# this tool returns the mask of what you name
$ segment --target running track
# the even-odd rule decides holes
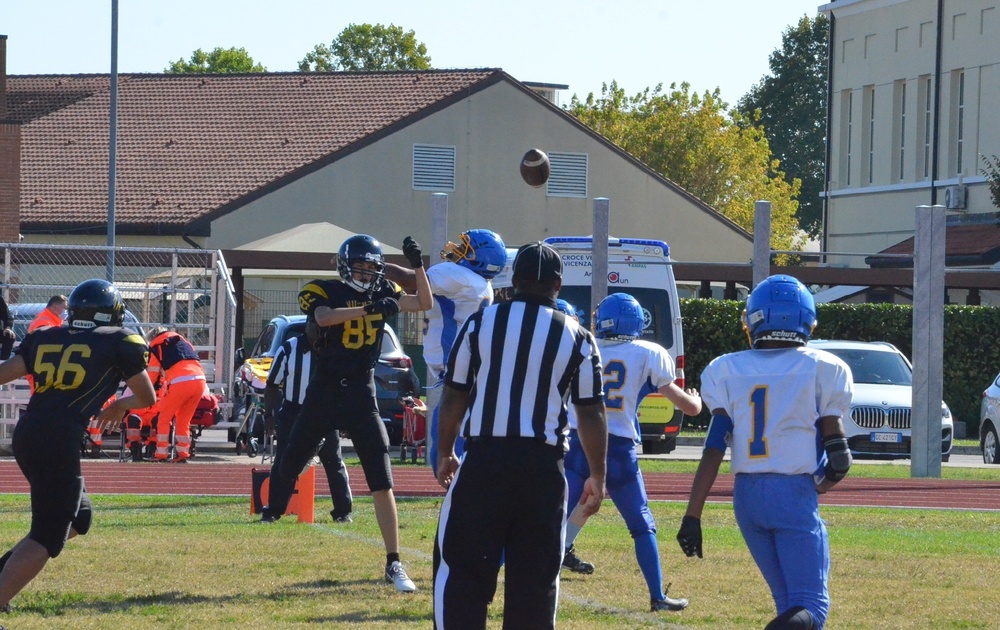
[[[84,460],[83,471],[89,492],[97,494],[129,493],[246,496],[249,502],[252,463],[214,462],[177,464],[127,463],[105,460]],[[865,479],[849,477],[820,499],[822,505],[965,509],[1000,511],[1000,481],[955,481],[935,479]],[[396,497],[438,497],[444,494],[427,467],[416,465],[393,465]],[[647,473],[644,477],[650,500],[687,501],[693,474]],[[0,460],[0,493],[27,493],[28,485],[13,460]],[[732,501],[733,479],[732,475],[719,475],[709,499],[714,502]],[[369,495],[360,467],[349,467],[352,491],[357,495]],[[329,489],[322,468],[318,466],[315,491],[317,496],[329,496]]]

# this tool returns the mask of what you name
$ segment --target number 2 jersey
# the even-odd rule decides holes
[[[600,351],[603,368],[603,384],[609,434],[633,439],[637,444],[640,440],[637,409],[645,396],[672,382],[675,376],[672,360],[667,350],[657,344],[642,340],[624,341],[598,339],[597,343]]]
[[[26,409],[25,417],[41,420],[52,416],[65,417],[85,426],[117,390],[122,382],[147,369],[148,347],[142,336],[131,330],[118,327],[99,327],[91,329],[76,329],[63,326],[39,329],[27,335],[16,351],[24,360],[30,374],[34,380],[35,389]]]
[[[386,323],[381,314],[367,314],[335,326],[321,327],[316,324],[315,311],[322,305],[332,309],[364,306],[385,297],[400,298],[405,294],[398,285],[387,281],[382,282],[369,294],[358,291],[339,280],[314,280],[303,286],[298,296],[301,311],[307,315],[307,337],[318,362],[323,368],[346,376],[363,374],[374,367],[379,357],[381,335]]]
[[[849,412],[853,394],[851,371],[842,360],[826,352],[803,346],[791,348],[747,350],[718,357],[707,366],[701,375],[701,396],[713,415],[720,407],[732,422],[730,427],[715,425],[728,422],[725,418],[713,417],[705,447],[720,447],[724,452],[725,444],[719,444],[719,433],[729,433],[731,452],[731,469],[733,473],[814,474],[824,458],[817,423],[824,416],[845,417]]]

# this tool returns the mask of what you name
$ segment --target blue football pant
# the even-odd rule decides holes
[[[822,629],[829,611],[830,601],[827,585],[830,562],[827,529],[818,512],[818,495],[811,475],[767,474],[736,474],[734,493],[734,509],[737,522],[751,554],[771,590],[778,615],[795,606],[804,607],[813,616],[817,629]]]
[[[649,508],[647,495],[639,466],[635,443],[629,438],[609,434],[608,441],[606,487],[615,506],[623,518],[634,541],[636,558],[647,584],[651,599],[663,599],[665,595],[662,591],[662,570],[658,551],[655,520]],[[570,449],[566,456],[565,466],[568,488],[567,516],[575,508],[581,497],[584,483],[591,473],[576,430],[570,433]]]
[[[438,449],[437,449],[439,430],[439,404],[433,410],[427,435],[427,462],[436,476],[436,467],[438,460]],[[455,449],[455,453],[460,460],[464,452],[464,438],[459,434],[456,440]]]

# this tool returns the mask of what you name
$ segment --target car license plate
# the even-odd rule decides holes
[[[873,432],[871,435],[871,441],[877,443],[899,443],[902,441],[900,433],[880,432]]]

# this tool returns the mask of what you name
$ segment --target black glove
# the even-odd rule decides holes
[[[687,557],[692,557],[696,554],[699,558],[703,558],[702,549],[702,535],[700,519],[686,515],[683,518],[681,527],[676,537],[681,548]]]
[[[413,269],[422,268],[423,266],[422,253],[420,245],[410,236],[404,237],[403,246],[403,253]]]
[[[364,311],[369,314],[381,314],[384,318],[388,318],[392,317],[398,313],[400,309],[399,303],[396,299],[389,297],[385,297],[364,306]]]

